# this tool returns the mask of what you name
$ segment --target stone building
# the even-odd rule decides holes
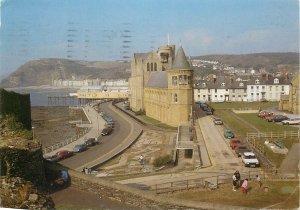
[[[292,80],[289,86],[289,94],[287,95],[282,95],[281,99],[279,103],[279,109],[281,110],[288,111],[294,114],[300,114],[299,95],[299,74],[297,74]]]
[[[168,45],[159,48],[157,52],[141,53],[134,53],[132,60],[132,72],[131,77],[129,80],[129,100],[131,109],[136,112],[140,111],[145,113],[148,116],[172,126],[178,126],[180,122],[188,121],[191,113],[191,109],[193,101],[193,90],[192,86],[193,76],[193,72],[188,61],[187,60],[183,48],[180,47],[175,58],[175,45]]]

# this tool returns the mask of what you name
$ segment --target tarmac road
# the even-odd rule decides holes
[[[62,164],[68,167],[76,170],[80,170],[91,162],[98,158],[100,158],[106,154],[107,152],[112,150],[118,146],[130,133],[131,128],[130,124],[114,111],[113,112],[111,103],[102,103],[101,108],[105,114],[112,117],[115,122],[114,130],[110,135],[106,136],[100,136],[100,144],[93,147],[91,147],[87,150],[81,153],[77,153],[73,156],[60,162]]]

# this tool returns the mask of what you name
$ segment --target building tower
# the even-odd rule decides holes
[[[168,77],[168,91],[170,99],[170,103],[169,110],[173,110],[168,113],[168,121],[174,126],[178,126],[179,122],[183,122],[188,121],[191,115],[191,111],[193,100],[193,89],[192,85],[193,75],[193,71],[191,68],[189,63],[186,58],[184,51],[181,46],[178,51],[172,66],[168,71],[167,69]]]

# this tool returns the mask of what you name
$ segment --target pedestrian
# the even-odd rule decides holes
[[[86,174],[90,173],[88,172],[88,168],[86,166],[84,169],[85,174]]]
[[[237,180],[235,175],[234,173],[232,177],[233,183],[233,191],[236,191],[236,184],[237,184],[236,180]]]
[[[258,184],[260,189],[262,186],[261,177],[260,179],[259,175],[256,175],[256,181]]]
[[[233,174],[235,174],[236,180],[236,188],[239,188],[241,184],[240,185],[241,179],[240,181],[241,177],[239,171],[238,170]]]
[[[242,188],[242,192],[246,194],[247,194],[248,183],[248,179],[246,179],[243,181]]]
[[[139,160],[141,165],[144,165],[144,156],[142,155],[140,155]]]

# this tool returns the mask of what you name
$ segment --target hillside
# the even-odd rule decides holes
[[[0,87],[21,87],[30,86],[51,85],[51,81],[54,79],[63,79],[68,80],[73,78],[82,80],[85,79],[125,79],[129,78],[130,74],[130,63],[119,62],[115,61],[103,61],[95,62],[81,61],[62,59],[42,59],[30,61],[21,66],[13,73],[3,80],[1,82]]]
[[[292,53],[256,53],[252,54],[230,55],[215,55],[195,56],[191,58],[196,59],[198,59],[215,61],[219,61],[220,64],[227,64],[236,67],[246,68],[253,67],[254,69],[258,69],[262,67],[264,67],[269,71],[274,71],[278,70],[278,67],[282,66],[286,66],[291,71],[297,71],[299,66],[299,53],[295,53],[291,52]]]

